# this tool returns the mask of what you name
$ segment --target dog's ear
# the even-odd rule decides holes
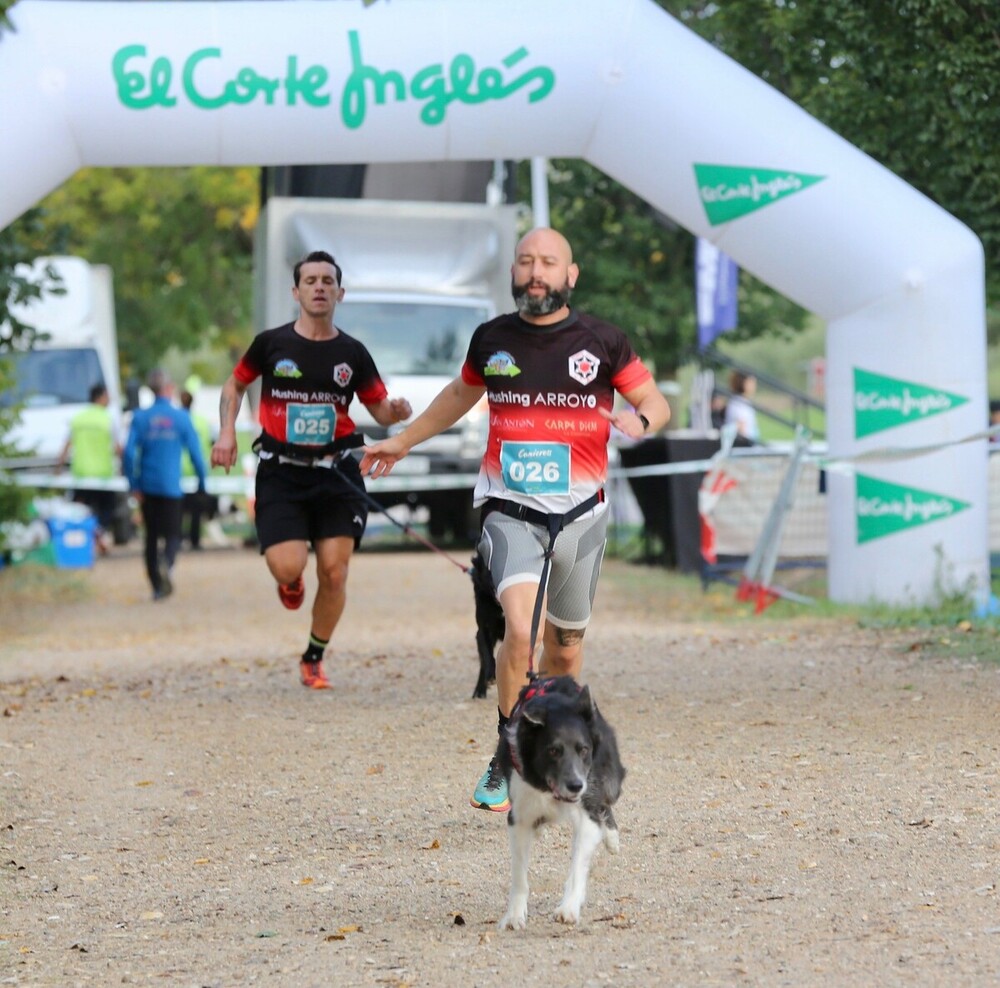
[[[522,715],[528,722],[535,726],[540,727],[544,726],[546,722],[547,708],[545,704],[537,702],[529,702],[523,707]]]
[[[593,720],[595,709],[590,690],[588,685],[584,685],[580,691],[578,701],[578,709],[582,716],[589,720]]]

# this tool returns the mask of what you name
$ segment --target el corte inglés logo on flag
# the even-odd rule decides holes
[[[859,545],[912,528],[949,518],[968,508],[970,504],[944,495],[896,484],[861,474],[856,474],[856,499],[857,541]]]
[[[855,368],[854,383],[855,437],[862,438],[877,432],[897,427],[954,409],[968,402],[968,398],[931,387],[886,376]]]
[[[693,164],[700,197],[711,225],[715,226],[741,217],[803,190],[827,177],[769,169],[711,164]]]

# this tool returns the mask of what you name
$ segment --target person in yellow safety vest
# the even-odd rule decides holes
[[[201,525],[203,517],[213,518],[215,510],[215,499],[205,492],[194,492],[184,493],[182,507],[185,534],[192,550],[201,550]],[[186,389],[180,392],[181,405],[189,414],[200,444],[205,464],[209,463],[213,444],[210,421],[205,417],[192,409],[194,398],[190,391]],[[185,451],[182,457],[182,477],[194,477],[196,473],[189,454]]]
[[[107,531],[112,527],[115,507],[115,492],[111,489],[100,489],[83,485],[89,481],[109,481],[118,474],[118,458],[121,453],[121,445],[116,434],[116,424],[110,408],[108,391],[103,382],[92,386],[89,393],[89,404],[71,419],[68,437],[59,457],[57,469],[61,471],[69,460],[72,476],[82,483],[73,490],[73,500],[89,507],[96,519],[95,542],[101,554],[106,554],[109,547]]]

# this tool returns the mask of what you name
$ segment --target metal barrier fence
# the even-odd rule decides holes
[[[726,461],[726,473],[738,482],[719,497],[711,514],[715,530],[715,551],[721,556],[747,556],[752,552],[779,491],[788,463],[788,453],[763,453]],[[823,491],[824,475],[815,461],[808,461],[803,464],[795,489],[793,504],[787,513],[781,539],[779,557],[786,560],[826,558],[828,548],[825,495]],[[1000,446],[990,450],[988,473],[988,543],[991,554],[1000,556]]]

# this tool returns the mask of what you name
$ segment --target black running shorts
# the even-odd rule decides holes
[[[276,463],[268,460],[260,460],[256,478],[256,527],[261,553],[273,545],[287,541],[306,541],[313,544],[322,539],[345,536],[354,538],[356,549],[360,544],[367,520],[367,506],[359,492],[365,489],[356,458],[348,455],[330,467],[310,467]]]

